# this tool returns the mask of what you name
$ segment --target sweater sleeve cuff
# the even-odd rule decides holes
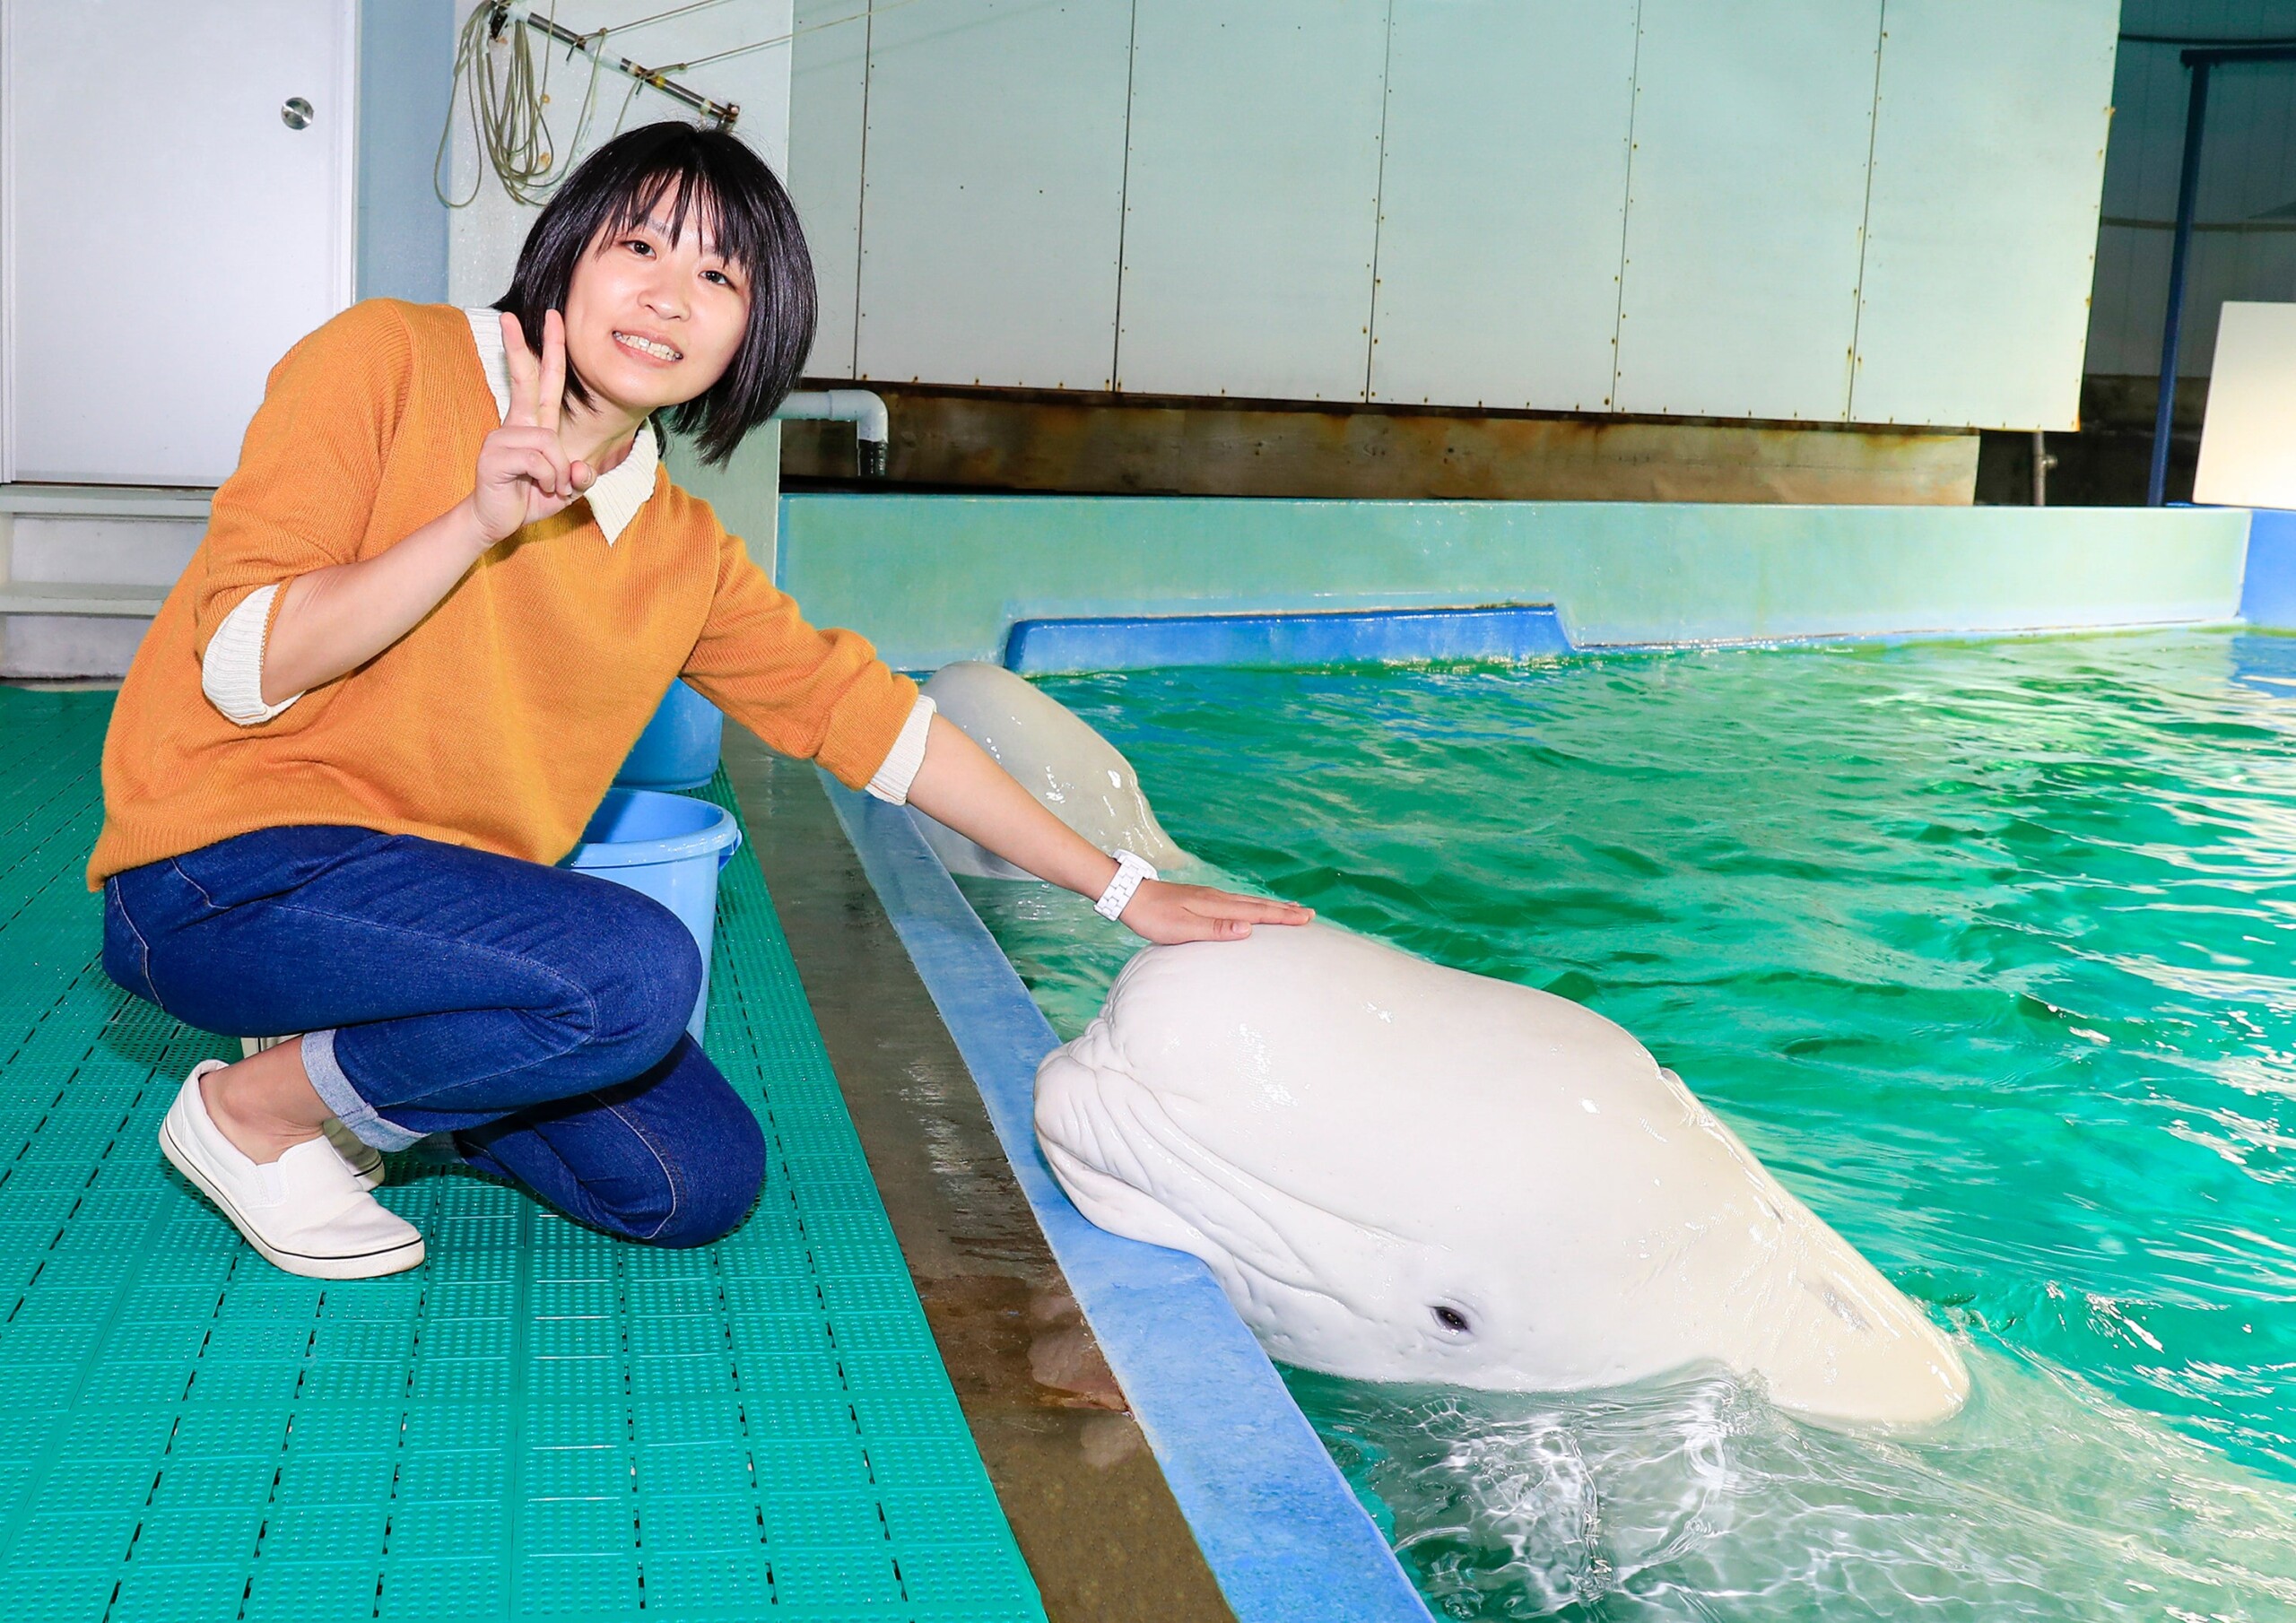
[[[202,658],[201,688],[219,712],[239,726],[252,726],[274,719],[303,695],[298,693],[270,706],[262,699],[262,667],[270,610],[280,586],[274,584],[252,592],[219,623]]]
[[[937,707],[931,698],[919,694],[891,750],[865,786],[865,792],[874,798],[898,805],[906,803],[909,790],[924,760],[931,718]]]

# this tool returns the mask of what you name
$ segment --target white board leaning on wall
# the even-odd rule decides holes
[[[2213,365],[2194,494],[2195,502],[2205,505],[2296,508],[2296,303],[2227,302],[2222,308]]]

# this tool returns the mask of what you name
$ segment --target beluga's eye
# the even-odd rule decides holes
[[[1472,1326],[1466,1315],[1455,1307],[1448,1305],[1437,1305],[1431,1308],[1435,1320],[1443,1330],[1457,1334],[1470,1333]]]

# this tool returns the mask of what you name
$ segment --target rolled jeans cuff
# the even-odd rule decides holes
[[[315,1091],[344,1127],[363,1142],[383,1152],[406,1150],[423,1136],[387,1121],[361,1096],[341,1068],[335,1054],[335,1029],[329,1028],[304,1034],[300,1053],[307,1075]]]

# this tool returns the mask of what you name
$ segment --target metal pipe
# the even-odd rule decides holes
[[[883,400],[873,392],[860,388],[794,392],[773,414],[776,421],[849,421],[855,425],[859,473],[865,478],[880,478],[886,473],[889,434],[889,413]]]
[[[2170,272],[2155,422],[2147,491],[2147,506],[2163,506],[2177,386],[2185,285],[2196,204],[2212,57],[2205,53],[2187,52],[2184,58],[2192,73]]]
[[[555,40],[563,43],[694,109],[703,117],[714,121],[719,130],[730,130],[739,117],[739,104],[718,102],[666,78],[663,71],[648,68],[622,56],[601,56],[592,37],[567,28],[552,18],[536,15],[528,8],[532,0],[500,0],[489,20],[489,35],[499,38],[505,24],[515,18]]]
[[[2047,450],[2046,430],[2036,429],[2031,432],[2031,505],[2039,508],[2047,506],[2047,476],[2059,460]]]

